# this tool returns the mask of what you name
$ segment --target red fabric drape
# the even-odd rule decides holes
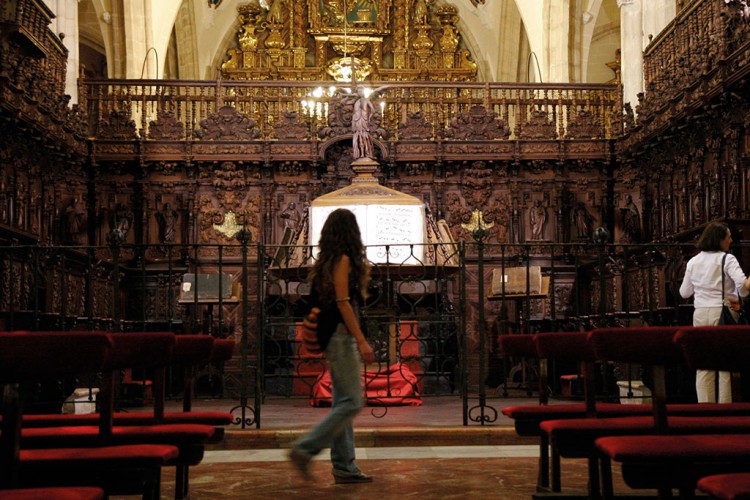
[[[417,378],[407,365],[396,363],[377,371],[363,370],[362,375],[363,384],[366,394],[366,404],[372,406],[420,406],[422,402],[417,385]],[[323,407],[332,406],[332,385],[329,371],[325,370],[318,378],[315,383],[310,401],[311,406]]]

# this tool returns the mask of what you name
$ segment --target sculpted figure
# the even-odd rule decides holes
[[[367,96],[366,98],[363,87],[359,87],[358,92],[359,98],[354,104],[352,119],[353,158],[356,159],[364,157],[374,158],[374,150],[369,125],[371,115],[375,112],[374,106]]]
[[[161,211],[157,212],[156,216],[159,227],[159,239],[161,243],[170,243],[174,242],[175,238],[176,223],[179,216],[177,210],[171,208],[170,204],[167,201],[164,205]]]
[[[544,226],[546,222],[547,214],[545,207],[542,204],[541,200],[535,200],[535,201],[529,212],[529,218],[531,230],[531,240],[542,240],[544,235]]]

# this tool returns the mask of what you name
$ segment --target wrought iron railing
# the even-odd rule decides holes
[[[481,242],[451,244],[449,258],[439,261],[433,257],[447,250],[430,244],[423,253],[408,245],[410,255],[425,254],[425,261],[402,265],[407,259],[374,265],[370,296],[362,308],[362,320],[383,366],[392,368],[380,394],[374,400],[403,396],[404,386],[420,397],[455,395],[464,401],[464,423],[492,424],[498,416],[491,399],[516,387],[496,348],[497,335],[541,331],[588,330],[600,326],[654,324],[690,324],[692,307],[677,294],[686,260],[695,249],[689,244],[488,244]],[[290,257],[309,254],[309,247],[251,245],[247,242],[219,247],[210,259],[203,257],[201,245],[148,247],[134,246],[82,247],[0,246],[0,328],[4,330],[63,330],[96,328],[117,331],[170,330],[178,332],[209,332],[217,336],[235,338],[240,346],[237,356],[224,367],[220,378],[223,392],[208,394],[236,399],[237,423],[244,427],[259,426],[263,403],[276,398],[310,398],[321,367],[321,360],[302,351],[296,327],[309,308],[305,281],[310,259]],[[208,273],[225,277],[242,288],[209,303],[200,299],[200,280],[190,299],[180,298],[185,273]],[[526,280],[522,289],[507,290],[505,277],[520,269]],[[533,289],[529,277],[537,265],[545,283],[542,289]],[[626,379],[638,375],[631,367],[619,367],[616,376]],[[740,256],[750,245],[743,241],[733,249]],[[396,376],[409,382],[396,392]],[[157,253],[165,257],[157,263],[152,259]]]

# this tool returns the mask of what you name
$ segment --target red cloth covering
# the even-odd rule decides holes
[[[365,368],[362,372],[363,383],[366,393],[366,404],[372,406],[422,406],[422,399],[419,395],[417,384],[417,378],[411,370],[404,364],[396,363],[377,371],[369,371]],[[313,387],[313,393],[310,402],[311,406],[328,407],[332,405],[332,384],[329,371],[326,370],[320,374]]]

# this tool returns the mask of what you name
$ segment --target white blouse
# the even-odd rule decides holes
[[[722,301],[721,282],[722,278],[721,269],[721,262],[724,252],[720,251],[707,252],[702,251],[689,260],[687,264],[684,278],[679,291],[682,298],[688,298],[694,294],[694,307],[721,307]],[[741,297],[746,297],[750,292],[744,285],[747,279],[734,255],[727,254],[724,268],[725,278],[725,302],[730,298],[737,298],[737,291]]]

